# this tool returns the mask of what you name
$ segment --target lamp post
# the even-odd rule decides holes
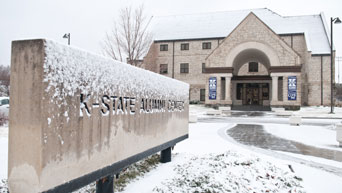
[[[63,38],[67,38],[68,40],[68,45],[70,45],[70,33],[65,33],[67,34],[64,34]]]
[[[331,112],[329,113],[334,113],[334,109],[333,92],[333,77],[336,77],[333,74],[333,63],[334,65],[333,56],[333,26],[334,22],[336,24],[340,24],[341,22],[341,20],[337,17],[335,18],[331,17]]]

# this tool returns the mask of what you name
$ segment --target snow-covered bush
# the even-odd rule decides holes
[[[0,113],[0,126],[1,126],[5,125],[8,121],[8,117],[3,113]]]
[[[10,78],[10,68],[11,67],[7,66],[0,65],[0,96],[9,96],[9,92]]]
[[[8,193],[8,191],[7,180],[3,179],[1,180],[0,181],[0,193]]]
[[[175,169],[176,174],[173,178],[166,181],[161,185],[154,188],[154,191],[163,193],[172,192],[199,192],[211,193],[232,192],[240,193],[265,192],[295,192],[300,193],[305,192],[301,185],[301,178],[296,176],[289,168],[280,168],[271,163],[254,156],[249,156],[231,151],[228,151],[223,154],[210,154],[202,156],[195,156],[188,158],[188,161],[181,165],[177,165]]]

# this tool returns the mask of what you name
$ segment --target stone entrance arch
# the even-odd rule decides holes
[[[210,99],[206,100],[206,104],[243,105],[242,100],[236,100],[238,91],[237,93],[236,83],[249,84],[250,88],[257,88],[259,85],[259,90],[264,90],[260,84],[268,84],[268,95],[259,92],[261,99],[261,93],[263,96],[262,106],[300,106],[301,100],[301,75],[302,71],[301,67],[303,62],[300,56],[282,37],[277,34],[268,26],[255,15],[251,13],[218,45],[206,59],[207,84],[206,89],[209,87],[208,79],[215,76],[218,80],[217,85],[217,94],[218,98],[214,100]],[[296,93],[294,94],[297,98],[288,98],[288,91],[287,87],[289,78],[292,80],[297,80]],[[261,73],[254,73],[253,70],[248,70],[247,66],[253,69],[254,64],[249,65],[248,62],[258,62],[258,68],[262,64],[263,69],[267,69]],[[227,93],[224,95],[221,93]]]
[[[253,52],[257,55],[260,60],[262,60],[270,66],[267,67],[276,66],[280,66],[280,62],[277,54],[271,47],[264,43],[252,41],[248,41],[250,42],[245,42],[240,44],[236,46],[230,51],[228,53],[225,59],[225,66],[228,67],[234,67],[234,61],[239,55],[244,54],[244,55],[253,54]]]
[[[261,75],[269,75],[270,63],[270,61],[268,57],[263,51],[256,49],[248,49],[241,51],[235,58],[233,61],[233,75],[236,76],[240,75],[239,72],[242,67],[249,62],[256,62],[262,65],[259,65],[268,72],[264,73]]]
[[[258,106],[270,106],[271,98],[271,94],[272,80],[270,76],[271,72],[271,66],[280,66],[279,58],[275,51],[265,43],[257,42],[250,42],[252,41],[242,43],[232,49],[227,55],[225,62],[225,66],[233,68],[232,75],[231,84],[232,90],[231,94],[232,102],[233,106],[247,105]],[[248,62],[256,62],[258,66],[258,72],[248,72]]]

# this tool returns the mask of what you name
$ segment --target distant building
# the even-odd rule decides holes
[[[157,73],[186,82],[190,84],[190,102],[198,101],[210,105],[232,105],[233,107],[250,106],[268,107],[275,106],[294,108],[298,108],[303,105],[330,105],[330,50],[329,33],[323,13],[317,15],[295,16],[284,17],[277,14],[268,9],[254,9],[235,11],[156,17],[152,19],[151,23],[154,35],[154,41],[144,61],[148,69]]]

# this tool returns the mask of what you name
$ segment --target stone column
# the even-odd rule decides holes
[[[215,103],[220,103],[221,97],[221,84],[222,86],[221,82],[222,84],[221,80],[221,76],[219,75],[217,75],[215,76],[217,81],[216,94],[216,100],[217,102]]]
[[[277,101],[278,103],[278,76],[272,76],[272,99],[271,104],[273,104],[274,105]]]
[[[231,95],[231,80],[232,74],[228,74],[230,75],[225,76],[226,83],[225,94],[225,102],[228,104],[232,104]]]
[[[262,84],[259,84],[259,97],[258,95],[259,99],[259,105],[263,105],[263,89]]]

